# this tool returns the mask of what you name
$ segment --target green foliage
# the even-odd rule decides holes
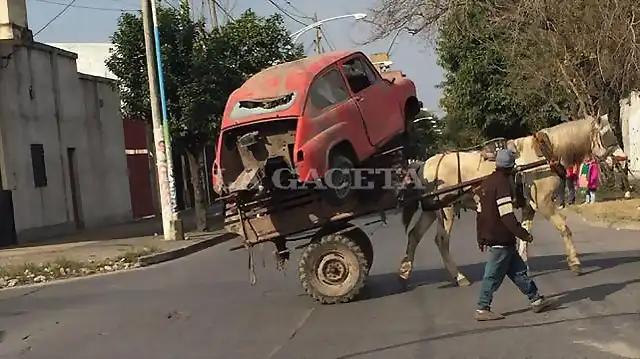
[[[468,6],[456,8],[440,25],[440,36],[437,42],[438,63],[445,71],[445,79],[441,85],[443,92],[441,105],[447,113],[447,126],[446,133],[454,145],[466,147],[486,139],[498,137],[514,138],[528,134],[538,129],[559,123],[560,117],[557,107],[550,104],[549,92],[542,93],[516,87],[510,80],[510,72],[512,65],[504,53],[509,46],[507,29],[491,22],[492,8],[486,4],[486,0],[468,2]]]
[[[206,30],[203,22],[191,19],[187,2],[182,2],[180,8],[158,7],[158,18],[168,116],[171,134],[179,147],[194,152],[199,150],[204,144],[215,139],[228,96],[250,76],[273,64],[290,61],[302,57],[303,53],[301,46],[294,46],[281,16],[261,17],[249,10],[237,19],[211,31]],[[105,64],[118,77],[123,109],[126,115],[135,119],[150,120],[149,90],[142,19],[141,14],[123,14],[119,20],[118,28],[112,37],[115,50]]]
[[[414,125],[417,133],[416,139],[417,151],[419,155],[419,160],[423,160],[440,152],[445,142],[444,133],[445,128],[443,119],[439,119],[436,114],[422,110],[416,117],[418,119],[422,119]]]

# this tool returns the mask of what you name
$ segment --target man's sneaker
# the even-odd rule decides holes
[[[476,310],[474,316],[477,321],[486,321],[499,320],[504,319],[504,316],[500,315],[501,314],[494,313],[489,310]]]
[[[544,311],[548,309],[553,306],[554,302],[555,301],[542,297],[541,298],[533,302],[532,303],[532,311],[535,313],[539,313]]]

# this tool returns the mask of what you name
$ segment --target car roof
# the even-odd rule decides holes
[[[360,53],[360,51],[335,51],[307,57],[298,60],[277,65],[268,68],[254,75],[250,78],[238,89],[230,97],[237,101],[242,100],[253,99],[255,100],[277,98],[295,92],[306,90],[316,75],[327,67],[344,58],[353,54]]]

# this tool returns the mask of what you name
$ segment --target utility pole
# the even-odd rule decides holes
[[[208,0],[210,13],[212,28],[219,28],[219,24],[217,14],[217,0]]]
[[[147,65],[149,84],[149,91],[152,114],[153,131],[156,157],[157,176],[159,183],[159,187],[163,228],[163,235],[165,240],[179,240],[184,239],[182,224],[174,215],[174,209],[172,205],[172,198],[170,180],[171,175],[168,160],[167,148],[171,148],[165,142],[164,130],[160,116],[161,114],[161,105],[159,101],[157,65],[154,49],[154,40],[152,26],[150,18],[151,14],[150,0],[141,0]]]
[[[321,38],[322,40],[321,34],[321,30],[320,26],[322,25],[318,25],[316,28],[316,34],[315,41],[316,53],[319,54],[322,52],[321,49]],[[319,21],[318,20],[317,13],[314,13],[314,23]]]

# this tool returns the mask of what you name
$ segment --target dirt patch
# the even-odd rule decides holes
[[[640,198],[634,198],[630,199],[615,199],[589,204],[584,204],[572,206],[570,208],[579,213],[588,219],[596,219],[605,220],[610,222],[625,221],[640,221]]]
[[[0,288],[9,287],[14,287],[27,284],[40,283],[61,279],[85,276],[100,273],[110,272],[135,268],[139,266],[138,259],[143,256],[159,252],[160,250],[156,247],[149,247],[127,252],[114,258],[106,258],[96,261],[89,259],[85,261],[72,260],[65,257],[60,257],[50,262],[38,263],[29,262],[17,264],[4,265],[0,266]]]

